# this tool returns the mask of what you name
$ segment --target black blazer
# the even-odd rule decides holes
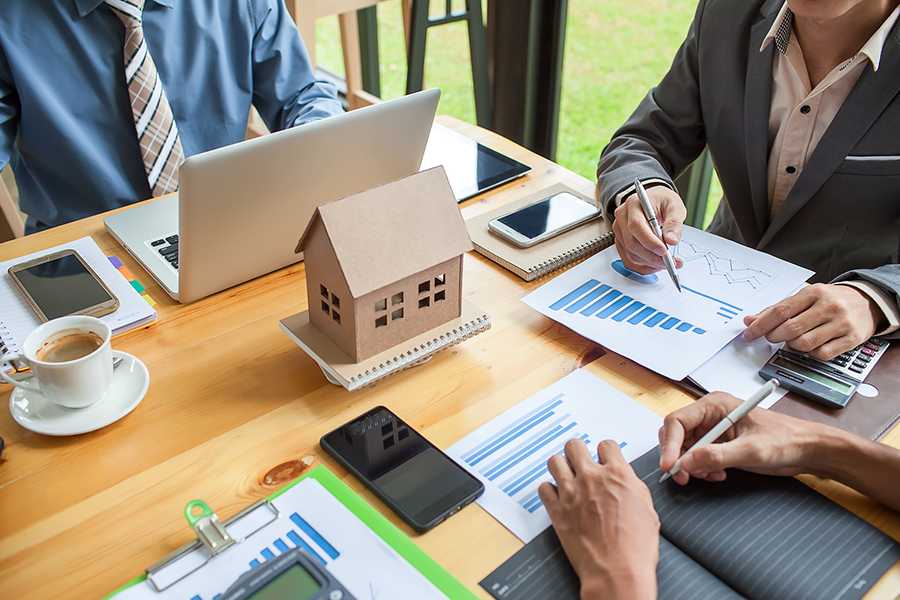
[[[598,168],[598,194],[603,207],[608,208],[616,195],[631,186],[634,178],[660,178],[670,183],[708,146],[725,195],[709,230],[816,271],[813,280],[865,279],[900,297],[900,114],[900,25],[894,27],[886,42],[877,73],[868,65],[797,179],[780,212],[770,221],[767,183],[768,127],[775,45],[759,50],[784,0],[701,0],[688,34],[663,80],[651,90],[604,150]]]

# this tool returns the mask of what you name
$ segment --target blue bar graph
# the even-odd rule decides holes
[[[662,321],[666,319],[669,315],[666,313],[661,312],[657,312],[653,316],[644,323],[645,326],[650,327],[654,327],[658,325]]]
[[[628,296],[622,296],[617,300],[596,315],[596,317],[604,319],[607,318],[631,302],[632,298]]]
[[[484,443],[463,457],[470,466],[475,466],[495,453],[544,422],[553,415],[552,409],[558,406],[563,402],[557,397],[536,410],[521,418],[507,428],[494,440],[489,443]]]
[[[594,317],[632,326],[642,324],[650,329],[658,327],[664,330],[701,335],[705,334],[706,330],[649,306],[613,288],[594,279],[590,279],[550,305],[550,309],[588,317]],[[693,290],[689,290],[699,295],[717,302],[721,304],[718,315],[730,319],[740,313],[740,308]]]
[[[288,539],[297,547],[301,548],[318,562],[323,565],[326,564],[325,559],[321,556],[302,538],[294,531],[289,531],[287,534]]]
[[[562,454],[566,443],[574,439],[588,445],[596,460],[596,443],[573,416],[564,394],[559,394],[546,400],[484,439],[461,455],[461,460],[484,479],[493,482],[509,499],[529,513],[535,512],[542,506],[537,494],[538,486],[549,478],[548,461],[553,456]],[[639,303],[630,313],[635,319],[643,306]],[[579,300],[581,296],[569,296],[568,304],[563,304],[562,308]],[[594,284],[581,294],[594,290],[598,284]],[[645,312],[642,318],[648,316],[651,312]]]
[[[613,317],[614,321],[620,322],[624,320],[630,316],[640,308],[644,307],[643,303],[636,301],[634,301],[626,307]]]
[[[622,293],[617,290],[612,290],[581,312],[580,314],[587,316],[593,315],[599,310],[620,296]]]
[[[655,309],[651,307],[645,307],[639,311],[632,317],[628,321],[629,324],[637,324],[644,320],[647,317],[655,312]]]
[[[597,281],[592,279],[587,282],[575,290],[552,305],[550,309],[557,310],[569,305],[573,301],[579,298],[600,283]]]
[[[251,569],[258,567],[262,562],[274,559],[277,554],[272,550],[273,546],[279,555],[289,552],[292,548],[300,548],[325,567],[327,560],[335,560],[340,556],[340,552],[317,530],[299,514],[295,512],[288,517],[297,528],[287,531],[284,535],[273,540],[271,544],[260,551],[260,558],[254,558],[248,562]],[[306,539],[300,535],[301,531],[305,535]]]
[[[674,317],[671,317],[661,324],[660,328],[667,330],[671,330],[680,320]]]
[[[293,513],[290,518],[303,532],[333,560],[338,558],[340,554],[322,535],[297,513]]]
[[[522,507],[530,513],[533,513],[543,505],[536,490],[525,496],[519,503]],[[591,455],[594,461],[598,461],[598,456],[596,450],[593,450]],[[627,446],[627,442],[621,442],[618,444],[620,449]],[[583,440],[586,444],[590,444],[590,440],[584,437]],[[539,476],[534,478],[534,480],[541,478]],[[514,494],[510,493],[511,497]],[[546,474],[546,468],[544,472]]]
[[[565,309],[567,312],[572,313],[579,311],[591,302],[609,290],[610,286],[604,284],[596,288],[576,301]]]

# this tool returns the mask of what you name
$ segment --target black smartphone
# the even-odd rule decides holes
[[[411,527],[421,533],[432,528],[477,498],[484,490],[483,484],[385,407],[379,406],[322,437],[320,441],[321,447],[357,477]]]

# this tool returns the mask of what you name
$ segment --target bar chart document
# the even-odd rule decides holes
[[[758,251],[690,227],[685,226],[682,241],[673,251],[685,264],[678,272],[683,291],[679,293],[665,272],[643,276],[626,268],[614,247],[607,249],[561,275],[524,298],[524,302],[541,313],[569,327],[578,333],[663,375],[679,381],[707,361],[744,329],[743,317],[755,314],[792,294],[813,272]]]
[[[791,477],[769,477],[738,471],[730,472],[727,482],[719,483],[695,481],[683,488],[671,481],[659,484],[658,449],[654,449],[631,464],[649,487],[661,522],[660,561],[657,570],[658,596],[661,600],[680,598],[747,598],[754,600],[789,597],[793,600],[858,599],[862,597],[900,558],[900,545],[874,527]],[[482,581],[481,586],[498,600],[521,600],[539,597],[578,600],[579,583],[552,529],[547,529]]]
[[[546,465],[550,457],[562,453],[566,441],[575,438],[585,443],[596,461],[597,443],[606,439],[616,440],[628,461],[637,458],[656,445],[661,419],[639,404],[581,368],[487,423],[452,446],[447,452],[450,456],[482,481],[486,492],[476,501],[519,538],[527,543],[551,523],[536,490],[540,484],[551,479]]]
[[[185,572],[160,575],[174,582],[162,593],[155,592],[148,580],[128,588],[115,596],[116,600],[158,600],[162,598],[177,598],[185,600],[216,600],[243,573],[293,548],[301,548],[339,579],[357,599],[404,598],[446,598],[443,594],[423,575],[373,532],[315,479],[305,479],[271,502],[277,510],[277,519],[271,522],[271,513],[256,511],[228,526],[228,532],[241,542],[210,560],[204,549],[198,549],[171,567]]]

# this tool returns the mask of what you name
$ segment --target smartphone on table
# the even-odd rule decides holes
[[[84,315],[100,317],[118,310],[119,302],[109,289],[75,250],[64,250],[9,267],[8,272],[13,281],[42,322],[69,315]]]
[[[487,224],[490,231],[519,247],[527,248],[563,233],[601,216],[601,210],[594,204],[586,201],[568,192],[560,192],[492,220]]]
[[[480,496],[484,489],[484,485],[384,406],[379,406],[322,437],[320,441],[321,447],[354,475],[416,531],[422,533],[432,528]]]

